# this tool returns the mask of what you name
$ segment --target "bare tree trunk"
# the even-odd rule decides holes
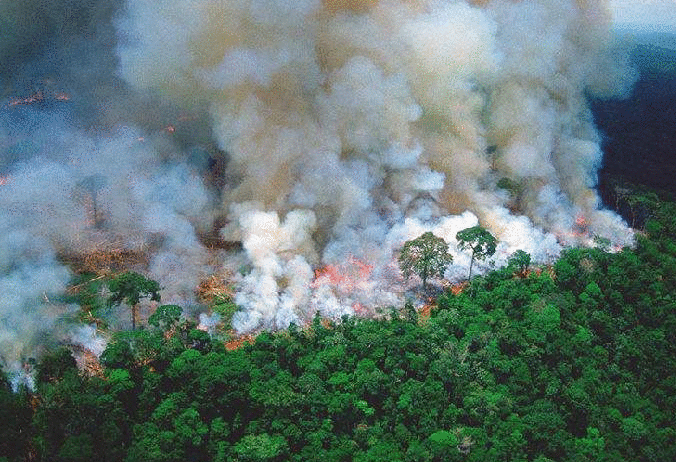
[[[101,228],[98,217],[97,195],[95,191],[92,195],[93,214],[94,216],[94,226],[97,230]]]
[[[471,258],[469,271],[469,275],[468,280],[471,280],[472,270],[474,258],[474,253],[473,251]]]
[[[474,298],[474,289],[472,285],[471,284],[471,277],[473,264],[474,258],[474,250],[471,257],[470,264],[469,273],[468,282],[470,289],[470,297]]]

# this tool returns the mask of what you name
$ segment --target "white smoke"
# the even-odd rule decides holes
[[[46,339],[41,337],[52,328],[57,320],[76,310],[75,306],[65,305],[59,300],[71,278],[71,271],[58,259],[80,257],[92,252],[117,250],[144,252],[152,250],[148,268],[130,268],[145,271],[162,282],[163,292],[167,299],[192,300],[200,275],[209,274],[206,251],[196,239],[196,229],[203,223],[210,223],[212,207],[204,183],[186,163],[171,158],[174,154],[162,142],[142,141],[139,131],[123,128],[99,137],[77,129],[61,120],[51,121],[49,115],[31,108],[18,108],[3,114],[9,128],[16,117],[35,122],[40,130],[26,132],[26,127],[7,129],[5,140],[19,140],[8,149],[24,149],[22,161],[6,165],[3,172],[4,184],[0,185],[0,227],[2,244],[0,248],[0,286],[6,295],[0,303],[0,351],[5,362],[10,363],[34,354],[35,346]]]
[[[233,0],[127,0],[121,9],[116,2],[73,2],[82,6],[80,26],[63,25],[46,31],[53,44],[72,44],[79,52],[51,52],[47,38],[22,63],[22,52],[51,14],[66,22],[65,0],[38,12],[35,30],[0,36],[0,52],[11,65],[0,77],[10,90],[23,80],[53,79],[42,94],[48,101],[55,85],[72,92],[72,103],[47,102],[47,108],[3,105],[1,131],[0,199],[4,240],[0,277],[11,287],[20,271],[40,279],[32,289],[10,291],[20,298],[2,305],[2,323],[3,355],[20,358],[19,338],[30,338],[38,330],[20,331],[27,308],[46,312],[45,321],[71,309],[35,302],[41,294],[63,290],[69,275],[56,256],[115,248],[144,252],[149,258],[132,269],[146,272],[163,286],[163,302],[189,304],[198,283],[224,265],[238,264],[242,256],[206,248],[204,234],[241,243],[248,267],[236,280],[235,302],[243,308],[232,321],[238,331],[281,328],[310,319],[317,310],[327,317],[371,313],[374,307],[400,304],[406,287],[395,261],[402,243],[429,230],[446,239],[455,258],[445,277],[459,281],[467,272],[470,256],[456,250],[455,234],[462,229],[481,223],[501,240],[492,261],[477,264],[480,271],[503,263],[517,248],[529,252],[537,263],[551,260],[566,245],[589,242],[596,234],[610,239],[616,245],[631,243],[631,232],[614,213],[602,210],[595,188],[601,145],[586,102],[586,94],[623,94],[634,75],[613,54],[606,2],[589,0],[475,1],[419,0]],[[31,15],[33,1],[6,14],[15,21]],[[583,232],[575,222],[584,219]]]
[[[209,314],[205,313],[199,313],[199,323],[197,329],[205,331],[210,334],[214,334],[219,324],[222,322],[221,317],[218,313]]]
[[[231,220],[240,224],[239,232],[254,269],[241,282],[237,301],[244,309],[234,321],[240,331],[260,327],[282,327],[302,316],[320,298],[339,312],[350,312],[351,299],[340,299],[336,288],[310,284],[317,251],[323,263],[339,264],[352,256],[374,266],[374,276],[383,273],[403,241],[432,228],[453,246],[458,230],[481,222],[502,240],[494,264],[504,264],[509,253],[519,248],[528,251],[538,263],[556,257],[563,244],[580,240],[571,231],[578,216],[584,216],[590,230],[625,245],[632,235],[614,214],[599,210],[599,199],[594,189],[601,151],[584,92],[622,90],[630,80],[630,71],[608,63],[609,19],[604,2],[546,0],[523,2],[374,1],[230,2],[180,0],[169,2],[130,1],[120,29],[128,40],[119,50],[122,74],[136,88],[161,92],[176,101],[192,100],[209,108],[215,136],[240,180],[223,198]],[[292,244],[287,229],[298,212],[308,221]],[[500,178],[507,178],[518,188],[517,198],[495,187]],[[255,200],[260,206],[243,216],[231,205]],[[458,253],[449,277],[464,271],[468,258]],[[471,210],[455,219],[449,214]]]
[[[68,333],[69,340],[74,344],[78,345],[98,357],[102,354],[106,347],[107,343],[107,339],[100,335],[97,331],[96,324],[86,325],[77,326],[73,331]]]
[[[248,330],[261,326],[268,328],[287,327],[290,322],[298,322],[298,314],[293,310],[308,303],[309,297],[308,289],[312,280],[313,272],[306,259],[316,260],[311,236],[316,224],[315,216],[311,211],[296,210],[289,213],[281,223],[277,212],[260,212],[251,204],[247,204],[234,212],[243,235],[242,244],[252,264],[252,271],[240,280],[240,289],[236,296],[235,301],[238,305],[252,308],[244,312],[237,313],[232,322],[241,330]]]

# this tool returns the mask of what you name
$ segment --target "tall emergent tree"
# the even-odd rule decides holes
[[[404,245],[399,256],[399,261],[400,267],[405,277],[409,278],[413,273],[417,274],[422,280],[423,284],[423,290],[427,290],[427,280],[431,277],[442,277],[448,265],[452,262],[453,258],[448,252],[448,245],[443,238],[437,237],[431,232],[427,232],[415,239],[407,241]]]
[[[496,252],[497,240],[489,231],[479,225],[459,231],[456,235],[458,242],[458,248],[465,250],[470,250],[472,252],[468,279],[471,279],[473,263],[475,259],[482,260],[487,257],[491,256]]]
[[[159,286],[158,282],[148,279],[142,275],[132,271],[128,271],[120,274],[112,279],[108,284],[111,294],[108,299],[109,306],[118,305],[123,302],[131,307],[132,315],[132,329],[135,330],[138,305],[141,298],[149,298],[153,301],[160,301]]]

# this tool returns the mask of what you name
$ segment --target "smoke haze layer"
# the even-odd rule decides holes
[[[129,0],[125,2],[33,2],[4,11],[24,28],[1,36],[0,53],[10,65],[2,75],[7,101],[4,106],[0,198],[7,235],[23,245],[9,246],[0,277],[10,285],[17,271],[46,271],[50,275],[39,292],[58,291],[69,273],[55,256],[66,252],[87,252],[105,246],[143,251],[148,257],[141,267],[163,285],[163,300],[191,304],[195,286],[208,274],[243,265],[248,269],[233,279],[240,311],[233,320],[238,331],[284,327],[310,318],[317,311],[328,317],[371,312],[374,307],[401,303],[406,286],[396,266],[397,251],[405,241],[431,229],[450,243],[456,259],[446,278],[462,279],[470,258],[454,249],[456,231],[481,223],[501,240],[494,264],[502,264],[511,252],[524,248],[540,263],[555,257],[563,245],[585,243],[598,234],[618,245],[631,243],[631,232],[614,213],[602,210],[594,188],[601,157],[600,142],[585,98],[588,94],[621,96],[630,86],[634,75],[613,52],[606,2],[586,0],[484,1],[398,0],[233,0]],[[13,328],[29,309],[54,310],[26,291],[26,299],[3,307],[1,328],[6,345],[28,335]],[[206,248],[204,234],[243,244],[240,256]],[[27,101],[37,85],[42,99],[39,108]],[[31,27],[29,10],[40,19]],[[68,91],[68,103],[57,96]]]
[[[229,167],[237,179],[223,194],[223,208],[238,225],[226,230],[228,238],[242,240],[255,269],[249,276],[261,292],[243,305],[255,320],[245,326],[283,326],[276,313],[286,310],[284,290],[275,284],[285,273],[284,266],[299,257],[309,263],[336,263],[352,255],[378,267],[385,266],[401,241],[390,237],[407,217],[424,221],[432,229],[444,216],[469,210],[513,249],[526,248],[540,261],[557,253],[560,242],[573,244],[575,220],[584,216],[588,234],[601,234],[623,245],[631,235],[617,217],[599,209],[595,172],[601,160],[600,143],[585,100],[585,92],[623,93],[632,76],[609,56],[609,18],[603,2],[460,2],[436,1],[168,2],[159,8],[152,2],[131,1],[120,27],[128,41],[119,48],[122,76],[137,89],[156,92],[177,102],[206,106],[219,147],[229,155]],[[282,217],[300,213],[305,217],[301,244],[289,250]],[[308,294],[303,293],[291,312],[307,304]],[[245,217],[232,205],[250,202]],[[499,180],[508,178],[512,190],[497,188]],[[275,230],[261,239],[261,228]],[[274,255],[274,265],[260,253]],[[262,223],[251,226],[257,213]]]

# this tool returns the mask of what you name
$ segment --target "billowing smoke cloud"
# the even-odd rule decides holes
[[[213,199],[202,178],[203,164],[199,149],[188,156],[172,142],[165,123],[149,103],[129,89],[117,75],[115,16],[119,11],[122,1],[59,0],[51,1],[1,2],[0,53],[2,60],[0,114],[0,283],[6,295],[0,303],[0,362],[14,371],[22,371],[20,362],[40,353],[38,346],[70,339],[74,343],[81,344],[69,323],[78,307],[63,302],[64,291],[72,276],[64,261],[83,260],[89,255],[130,252],[139,255],[134,268],[162,281],[169,302],[192,300],[201,273],[209,273],[204,247],[197,243],[196,230],[211,227]],[[168,113],[167,117],[176,119],[176,113]]]
[[[2,308],[4,337],[27,336],[13,328],[29,306],[54,314],[53,306],[36,302],[35,294],[56,291],[66,282],[68,272],[55,256],[113,246],[144,252],[149,258],[138,265],[162,283],[164,300],[190,304],[197,282],[225,265],[246,267],[234,279],[240,311],[232,321],[239,331],[282,327],[311,318],[317,310],[327,317],[371,313],[375,307],[401,303],[406,285],[395,263],[401,243],[430,229],[447,240],[456,256],[446,278],[459,279],[465,276],[470,257],[454,249],[456,231],[481,223],[501,240],[494,264],[501,265],[515,249],[525,249],[540,263],[552,259],[566,244],[585,243],[598,234],[620,245],[631,242],[631,233],[616,215],[602,209],[594,187],[602,153],[586,100],[587,94],[620,95],[631,85],[632,74],[613,55],[605,2],[588,0],[478,1],[408,0],[159,0],[33,2],[4,11],[24,26],[23,32],[0,36],[0,53],[13,67],[2,75],[8,97],[20,87],[17,82],[41,82],[42,106],[5,102],[3,123],[0,202],[6,218],[2,224],[22,246],[14,245],[0,276],[10,282],[17,271],[50,274],[36,293],[24,292],[29,299]],[[240,257],[207,248],[204,235],[242,243]],[[44,30],[42,36],[26,19],[31,6]],[[70,93],[71,102],[57,101],[53,87]]]
[[[244,281],[238,300],[246,309],[237,326],[244,330],[260,326],[281,327],[313,310],[310,265],[321,263],[339,264],[351,255],[375,266],[375,274],[388,265],[401,241],[427,229],[435,229],[452,243],[458,229],[448,223],[459,220],[448,215],[468,210],[463,226],[481,222],[501,237],[504,254],[519,248],[530,251],[538,262],[558,254],[560,243],[574,243],[575,220],[584,217],[587,234],[601,234],[622,245],[631,235],[617,217],[599,209],[595,172],[602,158],[598,140],[585,99],[585,92],[623,92],[632,76],[626,69],[608,66],[608,19],[603,2],[539,1],[520,2],[404,1],[248,1],[222,2],[205,0],[164,2],[130,1],[120,26],[125,38],[120,50],[122,76],[135,87],[208,107],[215,136],[238,180],[225,193],[223,207],[240,227],[225,237],[241,239],[254,268]],[[234,204],[258,202],[243,215]],[[500,180],[512,188],[498,188]]]
[[[63,338],[53,330],[57,325],[62,333],[69,330],[67,323],[57,322],[77,310],[76,306],[63,304],[63,293],[72,276],[63,262],[75,259],[81,261],[88,255],[104,256],[122,252],[130,252],[149,256],[140,259],[132,269],[149,273],[151,277],[161,280],[169,302],[192,300],[200,274],[209,274],[206,251],[197,241],[196,230],[204,220],[209,221],[211,205],[208,193],[201,179],[188,164],[171,158],[172,152],[160,152],[161,140],[141,141],[138,131],[122,129],[99,136],[75,129],[54,112],[37,110],[32,107],[18,107],[5,111],[0,117],[5,128],[1,138],[10,143],[4,152],[18,161],[4,163],[0,188],[0,287],[5,295],[0,303],[0,353],[7,364],[36,354],[35,346]]]

